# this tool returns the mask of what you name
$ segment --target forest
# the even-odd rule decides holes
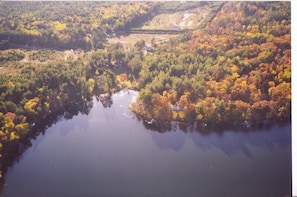
[[[203,125],[215,124],[217,125],[232,124],[249,126],[264,121],[272,122],[290,120],[291,114],[291,33],[290,2],[242,2],[234,3],[228,2],[218,11],[212,21],[203,28],[195,30],[190,34],[188,33],[171,42],[158,46],[156,51],[145,56],[141,62],[141,68],[137,74],[140,91],[138,103],[132,104],[131,109],[149,119],[164,121],[176,120],[190,122],[197,122]]]
[[[70,118],[77,113],[89,113],[93,99],[104,93],[110,94],[124,88],[139,89],[139,99],[130,105],[130,109],[145,120],[155,120],[158,124],[174,120],[204,126],[210,125],[248,127],[259,124],[264,121],[275,122],[290,122],[291,116],[291,2],[203,2],[213,9],[197,29],[183,33],[167,42],[157,44],[151,41],[155,51],[144,53],[143,47],[148,44],[141,40],[127,50],[121,43],[107,44],[107,38],[114,36],[119,31],[125,31],[131,28],[136,28],[151,17],[161,12],[173,12],[179,9],[184,10],[201,4],[192,3],[181,5],[172,3],[146,2],[0,2],[0,147],[2,155],[7,155],[9,145],[16,144],[30,134],[33,127],[59,115]]]
[[[17,4],[13,2],[1,2],[0,6],[2,7],[0,15],[0,49],[12,48],[13,47],[17,48],[22,45],[45,48],[62,49],[79,48],[87,50],[98,48],[102,48],[108,36],[112,35],[117,32],[128,28],[132,25],[140,23],[155,9],[158,4],[151,2],[136,2],[132,3],[118,2],[111,2],[108,1],[104,2],[20,2]]]

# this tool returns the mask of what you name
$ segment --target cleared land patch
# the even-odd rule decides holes
[[[144,40],[147,45],[151,45],[153,38],[155,43],[156,44],[157,44],[168,41],[171,38],[178,36],[179,35],[167,34],[130,34],[126,36],[122,36],[113,38],[109,38],[108,41],[110,43],[122,43],[125,48],[126,49],[127,49],[131,46],[132,46],[137,42],[141,40]]]
[[[199,24],[203,21],[207,14],[209,14],[211,10],[208,6],[202,6],[204,7],[200,7],[193,9],[187,10],[174,13],[166,13],[157,15],[151,20],[145,23],[142,27],[142,29],[165,29],[167,30],[179,28],[182,29],[193,29],[197,28]]]
[[[148,21],[141,27],[138,29],[149,30],[162,30],[160,29],[169,30],[176,30],[193,29],[197,28],[200,24],[210,12],[211,10],[209,6],[198,7],[198,8],[181,11],[173,13],[165,13],[159,14],[154,17],[149,21]],[[133,45],[140,40],[144,40],[147,45],[151,45],[153,39],[155,44],[157,44],[168,41],[172,38],[177,37],[179,34],[149,34],[132,34],[110,38],[108,40],[109,43],[122,43],[126,49]]]

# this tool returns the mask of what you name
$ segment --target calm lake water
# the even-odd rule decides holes
[[[93,108],[88,115],[79,114],[70,120],[63,120],[53,125],[42,134],[32,141],[32,146],[26,150],[18,162],[8,169],[5,179],[5,186],[1,196],[97,196],[193,196],[237,196],[249,196],[253,197],[262,196],[286,196],[291,194],[291,126],[280,127],[276,126],[264,130],[246,132],[232,131],[206,133],[193,131],[188,127],[187,132],[181,131],[178,127],[172,131],[162,133],[146,129],[143,124],[129,111],[128,106],[137,96],[137,92],[131,91],[122,91],[112,96],[113,104],[110,108],[104,108],[102,104],[94,100]]]

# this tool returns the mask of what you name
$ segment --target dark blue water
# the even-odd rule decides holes
[[[290,195],[291,191],[291,125],[283,127],[275,126],[269,129],[249,132],[231,131],[220,133],[206,133],[188,130],[184,132],[177,128],[173,131],[162,133],[146,129],[143,124],[129,111],[128,106],[136,97],[138,93],[131,91],[122,91],[113,95],[113,105],[109,108],[104,108],[101,103],[96,101],[89,115],[79,115],[69,120],[63,120],[47,129],[44,135],[38,136],[36,140],[32,140],[32,147],[28,148],[18,163],[9,169],[5,178],[5,185],[2,196],[119,196],[222,196],[281,196]]]

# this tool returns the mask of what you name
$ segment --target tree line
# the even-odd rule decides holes
[[[11,37],[1,37],[2,47],[11,44],[33,42],[39,36],[30,31],[36,31],[42,34],[41,38],[43,45],[56,39],[53,45],[67,46],[70,42],[74,47],[81,48],[78,37],[87,40],[93,50],[87,51],[79,50],[57,51],[46,48],[41,50],[10,49],[0,51],[0,149],[16,142],[29,135],[32,127],[59,114],[69,118],[78,113],[88,113],[92,105],[93,94],[111,93],[125,87],[139,89],[138,101],[130,106],[131,110],[148,120],[154,119],[158,122],[168,122],[172,120],[193,123],[204,126],[214,124],[218,125],[231,124],[248,126],[264,121],[290,121],[291,115],[291,25],[290,2],[231,2],[214,4],[213,11],[202,28],[184,34],[165,43],[154,44],[154,52],[143,53],[146,43],[142,40],[127,49],[120,43],[107,45],[102,43],[105,36],[96,37],[93,32],[107,34],[127,25],[135,18],[149,13],[154,9],[155,3],[143,2],[132,3],[92,2],[22,2],[18,4],[11,2],[1,2],[1,8],[5,7],[6,11],[0,13],[1,36],[6,35]],[[25,7],[30,10],[21,13],[20,9]],[[30,37],[26,37],[19,38],[22,34]],[[50,14],[51,11],[58,14]],[[83,36],[91,32],[91,35]]]
[[[290,2],[228,2],[218,11],[212,21],[202,29],[194,30],[192,34],[159,46],[155,52],[149,54],[144,57],[139,70],[139,83],[140,93],[138,102],[132,105],[130,108],[147,119],[155,119],[161,122],[175,120],[190,122],[197,122],[201,125],[222,124],[232,124],[248,126],[253,123],[257,124],[263,121],[277,121],[290,120],[291,114],[291,33]]]
[[[113,35],[117,31],[125,29],[140,22],[139,19],[145,18],[157,5],[157,3],[149,2],[135,2],[133,3],[125,2],[40,2],[1,2],[0,9],[0,49],[4,49],[21,46],[60,49],[82,48],[86,50],[102,48],[108,37]]]

